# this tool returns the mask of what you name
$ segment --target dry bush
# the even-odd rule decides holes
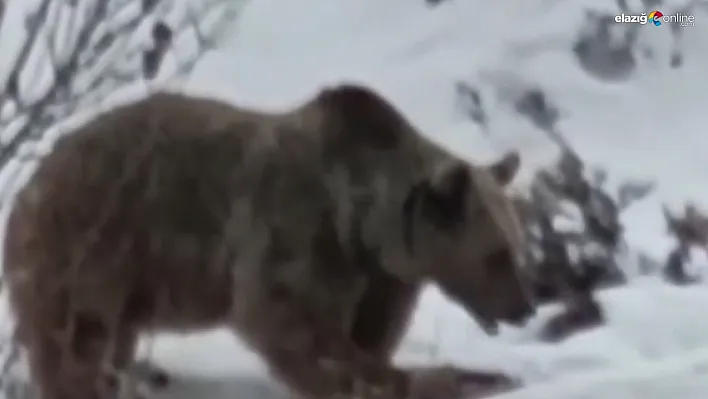
[[[688,203],[684,205],[683,214],[679,215],[675,215],[665,205],[663,208],[663,213],[666,220],[669,234],[676,239],[676,246],[669,254],[664,266],[663,275],[666,280],[676,284],[682,285],[700,282],[699,278],[689,275],[686,270],[686,264],[691,261],[691,248],[696,247],[700,248],[708,253],[708,216],[693,203]]]

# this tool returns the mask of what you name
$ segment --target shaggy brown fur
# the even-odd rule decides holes
[[[433,281],[491,332],[499,321],[521,323],[535,311],[518,268],[526,244],[518,218],[502,188],[514,177],[520,161],[515,153],[488,167],[467,164],[425,138],[382,97],[363,87],[346,85],[324,90],[301,107],[284,114],[266,114],[237,108],[217,101],[164,93],[108,111],[61,139],[17,197],[9,221],[4,266],[20,340],[29,348],[31,372],[45,399],[89,399],[113,397],[116,389],[110,375],[132,365],[137,334],[146,330],[187,332],[228,325],[269,364],[272,373],[295,391],[313,397],[354,396],[389,398],[453,398],[464,394],[465,382],[479,383],[480,374],[445,366],[425,372],[394,368],[389,359],[405,331],[418,292],[425,281]]]

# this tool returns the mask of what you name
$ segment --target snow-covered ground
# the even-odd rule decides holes
[[[601,81],[582,70],[570,52],[573,42],[587,20],[586,9],[620,13],[614,1],[502,0],[451,0],[431,10],[422,0],[254,0],[246,9],[225,48],[205,58],[183,89],[266,109],[284,109],[298,104],[326,84],[347,81],[363,82],[376,88],[398,105],[421,130],[459,154],[478,161],[488,160],[509,148],[518,148],[528,166],[525,177],[536,167],[552,161],[557,149],[544,134],[512,109],[510,101],[527,87],[540,87],[561,110],[560,130],[587,162],[606,166],[612,181],[630,177],[657,179],[657,191],[624,214],[629,243],[661,259],[670,245],[659,206],[664,202],[675,204],[691,199],[708,203],[708,136],[702,123],[708,121],[708,12],[695,10],[695,27],[682,29],[683,66],[670,69],[671,27],[639,26],[640,44],[655,51],[653,60],[640,59],[632,75],[622,80]],[[409,335],[398,356],[400,362],[439,363],[449,361],[477,367],[492,367],[523,377],[528,387],[500,398],[596,398],[600,399],[705,398],[708,394],[708,286],[678,288],[647,278],[634,280],[629,286],[600,293],[599,298],[608,311],[609,325],[575,336],[560,344],[538,343],[533,333],[556,308],[546,308],[525,329],[504,328],[498,337],[487,337],[463,312],[432,288],[424,295]],[[261,363],[226,332],[218,331],[190,337],[160,337],[144,347],[164,367],[182,376],[163,397],[258,398],[285,398],[267,377]],[[456,108],[455,81],[468,80],[479,89],[485,101],[491,140]],[[675,1],[659,8],[666,13],[689,2]],[[642,1],[626,1],[637,10]]]

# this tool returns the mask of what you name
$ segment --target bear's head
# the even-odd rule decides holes
[[[420,278],[426,278],[436,283],[442,291],[459,304],[490,334],[496,333],[499,321],[520,325],[535,313],[535,306],[531,296],[528,278],[524,265],[526,244],[524,230],[511,197],[503,189],[513,178],[519,169],[520,159],[518,153],[512,152],[490,165],[474,166],[462,161],[452,161],[411,189],[403,209],[405,245]]]
[[[488,333],[495,333],[499,321],[521,324],[534,313],[535,306],[530,297],[529,280],[523,265],[526,252],[525,232],[512,198],[504,190],[518,172],[520,165],[519,153],[509,153],[498,161],[486,166],[473,165],[449,155],[439,156],[444,150],[425,140],[409,139],[420,135],[402,114],[389,102],[373,91],[358,85],[343,85],[323,90],[312,104],[326,116],[325,129],[336,144],[333,148],[345,151],[362,146],[382,153],[384,157],[394,158],[402,152],[413,158],[426,159],[427,153],[436,154],[433,158],[449,160],[423,178],[408,191],[402,209],[395,208],[402,226],[394,226],[401,235],[403,244],[394,260],[384,260],[382,266],[389,274],[410,282],[433,281],[452,299],[462,305]]]

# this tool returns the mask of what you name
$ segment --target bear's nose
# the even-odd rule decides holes
[[[531,317],[535,316],[536,312],[536,308],[533,304],[529,302],[525,302],[523,305],[515,307],[507,316],[507,321],[515,325],[522,325],[526,323]]]

